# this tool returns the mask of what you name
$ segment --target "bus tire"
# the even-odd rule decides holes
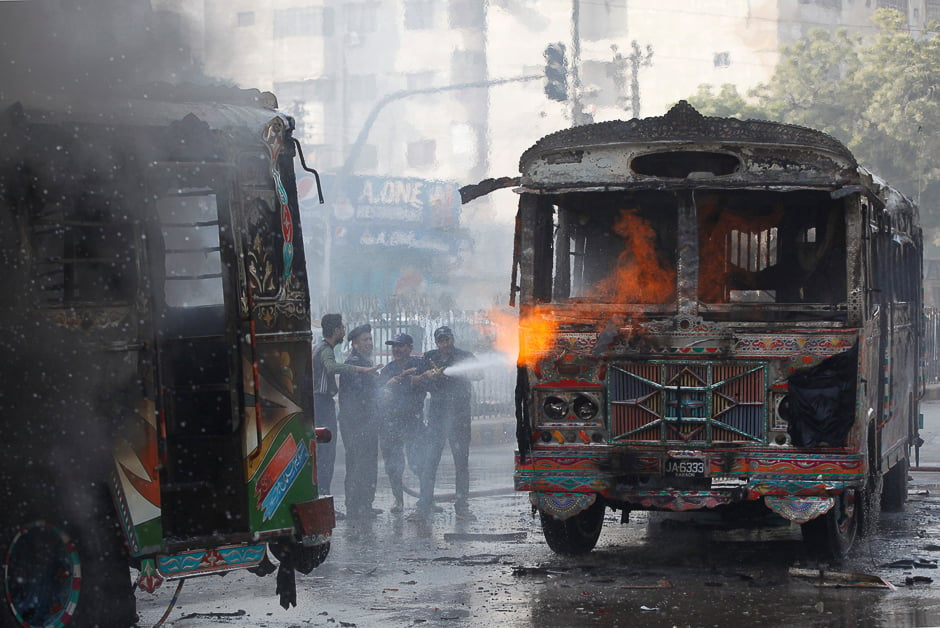
[[[0,627],[43,626],[66,628],[85,626],[113,626],[117,628],[134,626],[137,620],[136,607],[126,552],[115,530],[105,521],[98,521],[95,527],[81,526],[47,507],[28,506],[5,514],[0,530],[0,574],[3,580],[0,587]]]
[[[578,555],[588,553],[595,547],[602,528],[606,508],[603,500],[597,499],[590,507],[566,520],[560,520],[545,512],[539,511],[543,533],[547,543],[554,552],[564,555]]]
[[[881,498],[882,511],[895,512],[903,511],[908,497],[908,483],[909,463],[907,458],[900,460],[885,474]]]
[[[853,545],[858,532],[861,517],[860,513],[865,509],[866,491],[863,487],[858,489],[848,489],[840,495],[835,497],[835,503],[830,511],[801,525],[801,530],[805,548],[810,557],[815,560],[839,562],[844,559]]]

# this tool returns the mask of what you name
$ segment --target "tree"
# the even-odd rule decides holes
[[[768,111],[756,105],[750,103],[738,93],[736,86],[732,84],[723,84],[718,94],[715,94],[711,85],[703,84],[698,87],[697,95],[687,98],[689,103],[704,115],[722,117],[733,117],[741,119],[770,119],[771,116]]]
[[[781,59],[770,82],[750,90],[745,98],[731,85],[722,85],[717,95],[711,86],[703,84],[689,101],[705,115],[713,115],[768,119],[815,128],[828,133],[845,143],[863,165],[881,176],[920,204],[927,242],[940,245],[940,143],[929,141],[940,134],[940,35],[935,29],[918,35],[908,30],[906,17],[893,9],[880,9],[871,17],[879,30],[874,38],[866,41],[842,28],[835,31],[812,30],[802,39],[782,49]]]

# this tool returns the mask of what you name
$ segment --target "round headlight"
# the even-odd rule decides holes
[[[563,420],[566,418],[568,411],[568,405],[565,400],[557,396],[550,396],[545,399],[543,406],[543,410],[546,416],[550,419],[558,421]]]
[[[598,414],[599,408],[596,402],[590,398],[584,395],[578,395],[573,402],[573,406],[574,414],[581,420],[585,421],[593,419]]]

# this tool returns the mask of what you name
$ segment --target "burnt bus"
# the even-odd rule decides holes
[[[600,123],[564,130],[544,137],[522,154],[513,284],[519,298],[520,354],[518,363],[516,489],[528,492],[550,548],[566,555],[588,552],[596,545],[608,507],[626,519],[632,510],[678,511],[716,509],[732,515],[765,508],[801,526],[806,547],[818,558],[842,558],[881,505],[897,510],[905,502],[908,461],[918,438],[918,401],[922,393],[922,236],[915,204],[864,169],[840,142],[816,130],[772,122],[704,117],[683,101],[662,117]]]
[[[248,90],[179,88],[161,98],[59,103],[54,99],[6,105],[0,121],[0,254],[3,266],[0,470],[0,558],[3,568],[0,626],[130,626],[136,622],[134,586],[151,592],[163,582],[245,568],[263,576],[278,569],[276,590],[284,607],[295,604],[294,571],[307,573],[326,559],[335,518],[331,497],[318,494],[315,459],[318,433],[313,422],[310,306],[294,173],[293,119],[278,112],[273,95]]]

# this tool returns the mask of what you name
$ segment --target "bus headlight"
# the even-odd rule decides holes
[[[549,396],[545,398],[543,405],[543,412],[551,421],[562,421],[567,417],[568,411],[568,402],[560,397],[556,396]]]
[[[581,421],[590,421],[599,413],[599,407],[596,401],[586,395],[580,394],[575,397],[573,404],[573,411],[576,417]]]

